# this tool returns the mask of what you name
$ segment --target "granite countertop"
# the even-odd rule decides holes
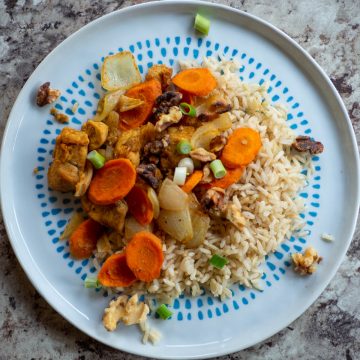
[[[308,51],[328,74],[343,98],[359,142],[360,136],[360,19],[359,2],[352,0],[307,0],[303,1],[291,0],[245,0],[237,1],[223,0],[216,2],[226,4],[261,17],[286,32]],[[126,354],[101,344],[76,329],[53,310],[33,288],[16,259],[11,247],[0,214],[0,255],[1,261],[0,284],[0,359],[109,359],[140,359],[140,357]],[[0,136],[2,136],[10,110],[22,86],[43,58],[66,37],[84,25],[106,13],[144,1],[104,0],[89,1],[53,0],[0,0],[0,85],[1,89],[0,108]],[[222,360],[239,359],[359,359],[360,353],[360,234],[359,226],[345,259],[335,277],[317,301],[298,319],[278,334],[251,348],[228,356],[221,357]]]

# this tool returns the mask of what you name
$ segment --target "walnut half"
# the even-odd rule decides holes
[[[37,105],[41,107],[52,103],[56,101],[57,99],[61,94],[62,93],[58,90],[50,88],[50,82],[46,82],[40,86],[37,93],[36,100]]]

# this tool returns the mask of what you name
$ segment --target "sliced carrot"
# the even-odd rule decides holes
[[[128,210],[141,225],[146,225],[150,224],[153,219],[154,213],[152,204],[147,194],[147,189],[139,185],[135,185],[128,194],[125,199],[128,206]]]
[[[136,281],[136,277],[130,269],[127,264],[126,257],[125,253],[116,253],[107,258],[103,264],[99,272],[98,277],[99,282],[104,286],[109,287],[128,287]]]
[[[181,188],[184,192],[189,193],[196,187],[201,180],[203,176],[203,171],[199,170],[197,170],[187,178],[185,183]]]
[[[223,178],[219,179],[215,179],[211,182],[203,185],[204,188],[209,188],[216,187],[224,189],[226,189],[233,184],[238,182],[240,179],[243,173],[244,169],[244,167],[239,167],[237,168],[231,169],[227,169],[227,173],[226,174]]]
[[[221,159],[224,165],[229,168],[234,168],[246,165],[253,161],[256,156],[262,145],[260,135],[258,132],[249,128],[239,128],[234,131],[228,138],[227,144],[225,146],[222,153]]]
[[[85,259],[90,257],[96,248],[97,242],[103,233],[103,229],[102,225],[91,219],[87,219],[80,224],[72,234],[69,240],[70,248],[70,253],[74,258],[81,259]]]
[[[124,112],[120,113],[119,128],[124,131],[138,127],[144,124],[148,120],[152,113],[156,98],[162,94],[161,83],[155,79],[151,79],[153,80],[146,81],[129,89],[125,94],[126,96],[144,101],[144,104],[134,109]]]
[[[181,71],[172,79],[172,81],[176,86],[192,95],[203,96],[207,96],[216,87],[217,83],[215,78],[207,68],[192,68]]]
[[[164,257],[162,250],[162,244],[160,239],[150,232],[142,231],[133,236],[125,249],[127,264],[137,278],[142,281],[149,282],[159,277]]]
[[[135,184],[136,178],[136,171],[134,165],[127,159],[121,158],[106,162],[104,166],[96,173],[91,182],[89,187],[88,196],[91,202],[98,205],[109,205],[124,198],[130,191]]]

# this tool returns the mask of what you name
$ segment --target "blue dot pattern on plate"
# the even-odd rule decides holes
[[[301,109],[300,105],[291,94],[291,90],[278,75],[272,73],[266,64],[258,61],[243,49],[232,49],[225,45],[200,38],[175,36],[135,42],[127,48],[119,47],[108,54],[129,49],[137,60],[140,72],[144,74],[155,63],[163,63],[177,68],[177,59],[194,59],[200,61],[205,56],[223,56],[236,59],[241,63],[239,77],[247,82],[269,83],[268,93],[273,103],[285,103],[289,110],[287,120],[291,128],[300,134],[311,134],[310,121]],[[83,281],[89,276],[94,276],[96,270],[88,260],[78,261],[71,259],[69,252],[69,243],[58,240],[74,210],[82,212],[79,200],[75,200],[70,194],[62,194],[48,189],[46,172],[51,160],[56,137],[64,126],[56,122],[49,116],[46,122],[37,147],[38,172],[35,177],[34,185],[45,228],[56,253],[63,258],[65,266]],[[213,319],[232,312],[240,311],[263,294],[267,288],[273,286],[285,276],[290,266],[289,253],[296,251],[301,251],[307,242],[306,237],[292,237],[279,246],[276,252],[266,257],[262,279],[263,292],[247,289],[242,285],[232,286],[233,297],[223,302],[204,293],[196,298],[182,296],[175,301],[171,309],[174,313],[171,320],[182,321]],[[78,128],[95,113],[97,103],[104,92],[101,87],[100,80],[101,63],[105,59],[99,55],[100,60],[90,65],[81,72],[75,80],[69,82],[69,87],[65,89],[56,107],[70,116],[70,126]],[[310,183],[299,194],[307,203],[306,211],[301,216],[306,224],[306,231],[309,236],[318,214],[320,205],[321,159],[314,155],[314,175]],[[79,104],[78,111],[74,114],[71,109],[76,102]],[[109,296],[104,290],[102,296]]]

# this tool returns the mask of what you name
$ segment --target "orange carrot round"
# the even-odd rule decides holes
[[[246,165],[253,161],[256,156],[262,145],[260,135],[258,132],[249,128],[239,128],[234,131],[229,137],[227,143],[224,148],[221,157],[221,159],[224,165],[229,168],[234,168]]]
[[[145,225],[150,224],[153,219],[154,213],[152,204],[147,194],[147,190],[143,188],[143,187],[139,185],[135,185],[128,194],[125,199],[127,203],[129,211],[133,216],[141,225]]]
[[[96,173],[90,184],[88,195],[91,202],[98,205],[109,205],[124,198],[130,191],[134,185],[136,180],[136,171],[132,163],[127,159],[121,158],[106,162],[104,166]]]
[[[90,257],[96,248],[97,242],[103,232],[103,228],[102,225],[91,219],[87,219],[79,225],[76,229],[72,234],[69,240],[70,248],[70,253],[74,258],[81,259],[85,259]]]
[[[217,83],[215,78],[207,68],[192,68],[181,71],[172,79],[172,81],[176,86],[192,95],[203,96],[207,96],[216,87]]]
[[[187,178],[185,183],[181,188],[184,192],[189,193],[196,187],[201,180],[203,176],[203,171],[199,170],[197,170]]]
[[[136,278],[132,271],[128,267],[125,253],[118,253],[112,255],[106,259],[102,266],[98,275],[98,279],[100,283],[104,286],[109,287],[127,287],[136,281]]]
[[[145,123],[151,115],[155,102],[156,98],[162,94],[161,84],[158,80],[152,79],[153,80],[146,81],[129,89],[125,94],[126,96],[144,101],[144,104],[138,107],[128,111],[120,113],[119,128],[124,131],[138,127]]]
[[[127,264],[137,278],[142,281],[149,282],[159,277],[164,257],[162,250],[162,244],[160,239],[150,232],[143,231],[134,235],[128,244],[125,251],[126,255]]]
[[[240,179],[243,173],[244,169],[244,167],[239,167],[237,168],[231,169],[227,169],[227,173],[226,174],[223,178],[219,179],[215,179],[211,182],[203,185],[204,188],[209,188],[216,187],[224,189],[226,189],[233,184],[238,182]]]

